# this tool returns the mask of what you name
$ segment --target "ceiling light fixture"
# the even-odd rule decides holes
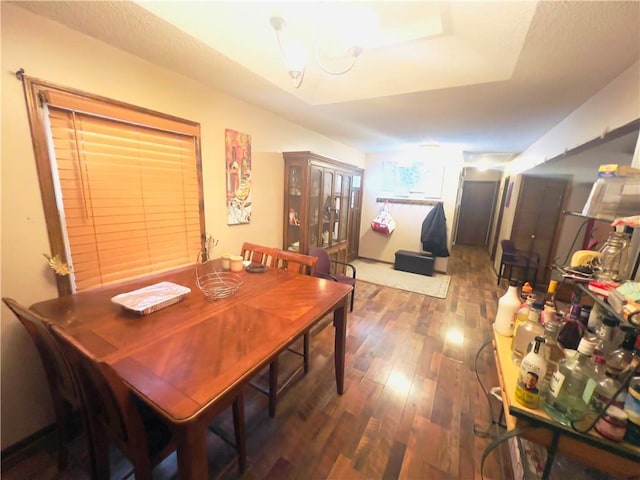
[[[284,60],[288,73],[294,84],[294,88],[299,88],[301,85],[304,78],[305,70],[305,61],[302,49],[291,43],[286,49],[283,45],[281,37],[281,33],[286,25],[285,20],[281,17],[275,16],[270,18],[270,23],[276,33],[277,40],[279,49]]]
[[[294,84],[294,88],[300,88],[304,79],[305,71],[305,58],[304,49],[299,43],[291,42],[284,44],[281,36],[287,22],[280,16],[275,16],[270,18],[270,23],[276,34],[279,49],[284,60],[288,73]],[[323,65],[323,56],[328,57],[323,52],[319,44],[315,45],[315,55],[316,61],[321,70],[326,73],[332,75],[342,75],[350,71],[355,65],[357,59],[363,51],[363,47],[359,45],[350,46],[346,51],[350,63],[345,67],[341,69],[333,69]]]

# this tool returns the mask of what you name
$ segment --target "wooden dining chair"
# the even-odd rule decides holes
[[[278,249],[275,249],[271,265],[274,268],[285,270],[307,275],[311,275],[315,274],[318,258],[310,255],[306,255],[296,252]]]
[[[244,260],[246,260],[264,265],[271,265],[276,248],[255,244],[248,242],[244,242],[242,246],[241,253]]]
[[[284,379],[278,380],[279,361],[277,357],[269,364],[269,373],[268,388],[264,388],[257,382],[250,382],[250,385],[269,397],[269,413],[271,417],[275,416],[278,395],[294,380],[298,373],[302,371],[306,374],[309,369],[309,332],[305,331],[302,336],[303,340],[303,345],[302,352],[292,348],[292,344],[297,341],[299,337],[295,339],[287,348],[288,351],[302,358],[302,364]],[[317,262],[317,257],[279,249],[275,249],[270,267],[278,269],[290,271],[301,274],[308,275],[314,275]]]
[[[109,446],[111,441],[129,460],[133,466],[133,472],[137,480],[151,480],[153,468],[176,449],[170,428],[155,411],[135,395],[111,366],[95,357],[63,330],[55,325],[50,329],[70,362],[83,400],[84,409],[83,414],[92,434],[91,451],[93,458],[92,476],[96,479],[110,479]],[[243,398],[241,393],[234,398],[233,411],[236,442],[240,472],[244,471],[246,463],[246,455],[244,425]]]
[[[68,453],[67,444],[71,439],[74,428],[74,419],[81,416],[81,396],[70,366],[49,328],[50,322],[13,299],[9,298],[1,298],[8,308],[12,311],[27,331],[37,350],[44,369],[53,403],[53,407],[56,421],[57,466],[60,471],[66,470],[68,462]]]

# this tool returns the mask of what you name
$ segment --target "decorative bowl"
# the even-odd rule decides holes
[[[240,276],[234,273],[213,271],[206,273],[199,273],[196,278],[197,285],[206,297],[211,300],[216,300],[228,297],[236,293],[236,292],[242,284],[242,280]]]

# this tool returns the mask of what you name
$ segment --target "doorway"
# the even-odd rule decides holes
[[[498,191],[499,182],[495,181],[463,181],[462,191],[455,243],[457,244],[473,246],[488,246],[489,233]]]
[[[565,195],[568,185],[568,179],[560,177],[556,178],[523,175],[511,235],[517,249],[540,255],[540,265],[535,283],[544,284],[549,283],[553,255],[557,238],[559,222],[563,212]]]

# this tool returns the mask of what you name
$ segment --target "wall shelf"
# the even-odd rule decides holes
[[[376,197],[376,203],[380,203],[399,204],[414,205],[429,206],[434,206],[443,201],[441,200],[415,199],[408,198],[386,197]]]
[[[615,220],[614,218],[602,217],[598,217],[583,215],[581,212],[567,211],[562,212],[566,215],[574,216],[582,218],[586,220],[590,220],[607,222],[611,223]]]

